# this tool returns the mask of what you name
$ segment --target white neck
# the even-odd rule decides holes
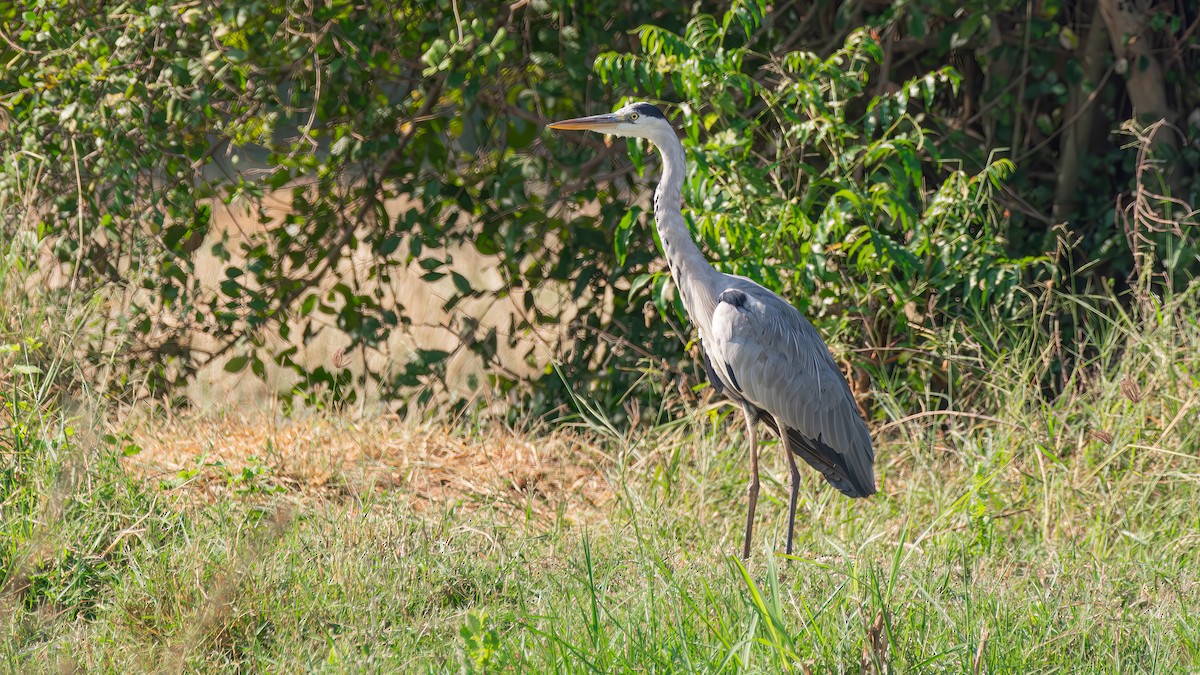
[[[721,291],[714,289],[720,275],[708,262],[693,240],[682,214],[682,188],[686,175],[686,160],[683,147],[672,129],[667,129],[648,138],[659,150],[662,160],[662,176],[654,197],[654,210],[658,231],[671,273],[686,310],[694,323],[701,326],[708,325],[716,303],[716,294]]]

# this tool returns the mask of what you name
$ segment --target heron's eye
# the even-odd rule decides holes
[[[631,113],[629,117],[630,121],[635,121],[639,118],[639,114],[635,112]]]

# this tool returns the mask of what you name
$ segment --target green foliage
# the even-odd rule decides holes
[[[314,9],[302,3],[260,1],[235,7],[174,4],[88,6],[70,2],[0,15],[11,42],[0,50],[8,65],[0,77],[5,165],[0,184],[4,234],[31,233],[55,255],[69,284],[50,284],[45,293],[60,300],[79,290],[101,290],[116,308],[110,321],[83,343],[97,365],[113,339],[128,342],[112,384],[127,393],[169,392],[212,359],[227,357],[226,370],[263,376],[270,364],[294,371],[305,397],[315,388],[348,392],[371,383],[402,407],[427,401],[453,352],[423,348],[411,359],[346,382],[347,373],[303,366],[293,345],[310,341],[327,324],[369,351],[412,321],[396,298],[378,292],[401,266],[418,266],[428,282],[449,276],[455,283],[445,309],[480,295],[454,267],[453,247],[467,244],[497,259],[509,290],[564,284],[585,317],[594,322],[605,302],[596,289],[622,278],[625,267],[593,252],[609,250],[611,228],[625,207],[607,200],[598,219],[564,217],[562,193],[544,195],[526,188],[533,179],[558,177],[563,167],[538,144],[541,120],[568,110],[590,81],[586,47],[623,41],[594,17],[615,15],[616,2],[589,3],[582,17],[567,2],[508,7],[333,2]],[[462,315],[450,328],[486,363],[492,364],[504,334]],[[212,232],[214,208],[246,212],[265,227],[238,237]],[[510,336],[559,319],[559,309],[537,306],[529,295]],[[194,256],[205,240],[225,267],[214,285],[201,284]],[[354,254],[371,260],[354,279],[329,279]],[[583,201],[598,196],[591,178],[574,185],[569,199]],[[215,339],[215,348],[197,352],[189,345],[201,333]],[[291,201],[280,223],[268,207],[278,199]],[[646,264],[649,254],[637,251],[625,264]],[[412,205],[399,213],[384,206],[398,199]],[[584,364],[597,350],[584,346],[576,354]],[[16,213],[34,203],[33,224]],[[497,389],[513,386],[497,372]],[[557,30],[568,16],[580,25]]]
[[[692,147],[693,165],[684,191],[692,227],[726,271],[750,277],[792,299],[811,316],[835,329],[837,322],[867,323],[866,333],[852,338],[869,348],[920,347],[927,332],[939,322],[969,315],[1009,316],[1022,296],[1019,290],[1031,267],[1045,268],[1037,258],[1012,259],[1006,253],[1001,212],[991,197],[1013,170],[1012,162],[997,159],[975,175],[948,169],[922,121],[938,96],[956,90],[960,77],[950,68],[915,77],[892,94],[871,96],[869,74],[883,56],[879,43],[864,30],[851,35],[843,47],[826,58],[800,51],[764,56],[751,49],[766,6],[739,2],[721,18],[699,14],[679,35],[653,26],[640,27],[641,54],[602,54],[595,63],[601,78],[661,100],[680,99],[676,119]],[[666,272],[659,272],[643,293],[662,301]]]
[[[486,612],[472,610],[467,613],[465,621],[460,630],[464,645],[464,673],[479,673],[496,672],[504,668],[503,654],[500,650],[500,638],[491,618]]]
[[[689,339],[658,257],[649,216],[629,203],[654,171],[644,147],[545,134],[544,122],[615,106],[622,95],[658,99],[683,131],[692,165],[685,193],[692,230],[722,267],[783,292],[834,337],[863,346],[848,359],[881,378],[903,350],[926,348],[931,329],[958,320],[1004,321],[1024,302],[1023,282],[1041,280],[1059,237],[1049,225],[1068,220],[1074,260],[1057,260],[1073,284],[1092,281],[1073,268],[1087,258],[1096,277],[1135,270],[1139,238],[1155,241],[1167,269],[1155,272],[1180,287],[1194,270],[1193,222],[1174,213],[1176,229],[1148,234],[1132,230],[1108,199],[1062,200],[1041,176],[1076,167],[1079,195],[1112,194],[1146,183],[1135,153],[1081,137],[1078,166],[1062,144],[1074,121],[1096,119],[1094,135],[1111,132],[1127,115],[1113,67],[1101,82],[1088,75],[1084,23],[1100,20],[1086,3],[1044,2],[1034,10],[1008,0],[919,0],[867,7],[843,3],[698,3],[685,15],[654,0],[514,3],[334,1],[312,7],[293,0],[258,0],[233,6],[173,2],[94,5],[70,0],[0,7],[0,146],[0,231],[6,241],[29,240],[38,292],[65,307],[86,296],[111,310],[79,337],[80,351],[109,394],[126,398],[168,395],[210,361],[259,377],[280,368],[293,374],[295,403],[349,405],[371,390],[403,409],[424,407],[440,394],[451,357],[468,350],[487,367],[490,389],[522,410],[549,411],[569,400],[565,382],[588,392],[603,410],[618,409],[633,392],[652,405],[668,379],[688,386],[701,376],[678,346]],[[447,331],[460,341],[453,349],[424,346],[356,372],[306,363],[298,349],[328,330],[346,338],[346,352],[377,356],[391,333],[413,329],[411,314],[387,287],[404,267],[446,287]],[[548,373],[526,384],[500,365],[499,352],[539,327],[562,322],[573,317],[554,349],[567,379]],[[473,287],[454,254],[465,246],[491,257],[503,280],[498,290]],[[468,300],[510,301],[521,294],[510,326],[487,327],[460,309]],[[1178,171],[1157,182],[1167,196],[1192,190],[1200,153],[1175,143]],[[1193,58],[1185,23],[1163,13],[1150,17],[1183,64]],[[217,230],[217,213],[245,213],[262,227],[243,234]],[[1191,111],[1195,87],[1181,80],[1167,92],[1175,109]],[[223,267],[209,283],[195,266],[199,253],[211,253]],[[571,310],[534,298],[542,290],[564,293]],[[909,367],[914,384],[943,376]],[[670,329],[653,320],[651,302]]]
[[[1140,161],[1121,138],[1126,121],[1140,114],[1144,125],[1163,117],[1177,127],[1152,155],[1169,168],[1167,182],[1153,186],[1156,191],[1194,203],[1200,191],[1200,151],[1186,139],[1194,138],[1196,120],[1190,116],[1200,98],[1196,79],[1181,75],[1196,70],[1196,35],[1182,27],[1181,15],[1148,6],[1128,7],[1146,29],[1142,35],[1125,37],[1125,43],[1151,42],[1165,72],[1160,81],[1143,80],[1145,90],[1159,90],[1167,109],[1149,111],[1131,92],[1125,74],[1149,68],[1146,58],[1132,65],[1123,50],[1113,50],[1101,3],[1058,0],[1032,6],[1007,0],[971,0],[967,2],[916,0],[894,5],[874,19],[897,35],[919,40],[921,48],[895,51],[911,57],[907,70],[955,62],[966,78],[960,115],[950,107],[939,112],[943,152],[975,167],[984,164],[992,151],[1007,153],[1017,167],[1005,205],[1011,209],[1010,248],[1020,252],[1042,252],[1054,246],[1056,225],[1065,224],[1078,239],[1095,276],[1119,277],[1135,272],[1136,246],[1130,245],[1129,228],[1114,216],[1114,199],[1139,183]],[[1177,261],[1175,270],[1194,277],[1198,270],[1195,258]],[[1196,222],[1190,217],[1183,231],[1174,234],[1194,239]]]

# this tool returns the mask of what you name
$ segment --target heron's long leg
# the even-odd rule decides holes
[[[751,458],[751,477],[748,489],[748,496],[749,500],[746,524],[743,559],[749,559],[753,525],[759,488],[759,473],[757,439],[756,427],[758,415],[747,406],[743,408],[745,415]]]
[[[797,503],[800,474],[796,463],[795,454],[792,450],[790,441],[787,434],[787,429],[783,428],[781,435],[783,440],[784,449],[789,459],[791,486],[789,505],[789,514],[787,540],[785,553],[792,554],[794,527]]]

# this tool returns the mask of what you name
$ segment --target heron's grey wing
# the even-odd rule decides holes
[[[710,384],[714,389],[717,394],[725,393],[727,390],[719,375],[715,372],[712,361],[709,356],[707,347],[703,346],[703,339],[701,351],[703,355],[704,359],[705,374]]]
[[[748,284],[720,293],[707,339],[706,350],[713,369],[733,395],[754,405],[780,427],[785,427],[794,450],[840,491],[852,497],[864,497],[876,492],[873,471],[874,454],[868,429],[860,415],[848,385],[813,326],[792,306],[763,287]]]

